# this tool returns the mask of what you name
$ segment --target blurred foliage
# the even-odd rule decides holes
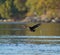
[[[27,8],[25,4],[26,2],[26,0],[14,0],[14,4],[16,8],[17,8],[19,12],[18,12],[20,17],[25,17],[25,15],[27,12]]]
[[[60,9],[60,6],[59,3],[60,3],[60,0],[39,0],[37,1],[37,0],[27,0],[26,4],[29,9],[29,11],[28,14],[36,12],[38,15],[41,15],[48,12],[49,11],[51,15],[56,15],[58,12],[57,11],[58,9]],[[60,11],[60,10],[59,11]],[[51,11],[51,12],[50,11]]]
[[[11,11],[10,13],[11,7],[10,8],[11,2],[11,0],[10,1],[6,0],[5,2],[0,4],[0,15],[4,18],[9,18]],[[0,0],[2,1],[4,0]]]
[[[0,0],[0,14],[2,17],[3,18],[15,18],[20,17],[18,18],[23,18],[30,15],[33,15],[35,11],[37,14],[37,15],[41,15],[45,13],[49,16],[49,15],[52,16],[60,16],[60,0]]]
[[[0,14],[2,17],[3,18],[13,18],[11,17],[15,18],[16,17],[17,19],[18,15],[20,17],[24,17],[26,12],[27,12],[27,10],[24,3],[20,0],[1,0],[0,5]],[[20,1],[21,1],[21,2],[20,3]],[[25,2],[25,1],[24,0],[24,2]]]
[[[0,5],[2,4],[7,0],[0,0]]]

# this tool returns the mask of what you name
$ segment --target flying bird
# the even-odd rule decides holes
[[[60,18],[55,17],[57,18],[51,17],[53,18],[49,18],[43,17],[45,18],[37,17],[33,16],[35,17],[27,17],[23,20],[20,22],[27,23],[32,23],[30,22],[36,23],[37,21],[37,24],[36,24],[31,27],[25,26],[29,28],[31,32],[35,32],[35,29],[41,25],[41,24],[46,23],[52,23],[50,22],[55,23],[60,23]]]

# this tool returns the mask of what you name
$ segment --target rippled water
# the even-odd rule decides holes
[[[60,44],[55,44],[57,43],[51,44],[36,44],[38,43],[32,44],[23,43],[21,42],[20,44],[21,39],[20,42],[18,39],[21,38],[23,38],[22,42],[24,39],[25,38],[41,38],[39,39],[44,38],[53,38],[57,39],[58,38],[59,40],[60,37],[60,36],[0,36],[0,55],[60,55]],[[13,40],[15,38],[18,38],[17,40]],[[12,42],[12,41],[15,42],[13,45]],[[13,38],[13,39],[8,39],[9,38]],[[55,41],[53,40],[52,40],[53,43]],[[7,39],[3,39],[3,38],[7,38]],[[58,41],[58,40],[54,40],[56,41]],[[1,40],[1,38],[2,38],[2,39]],[[60,40],[59,41],[60,43]],[[4,43],[3,44],[3,42],[4,42]],[[19,42],[20,43],[18,43],[18,42]],[[11,44],[8,44],[9,43]],[[16,42],[17,42],[17,43],[16,43]]]
[[[0,55],[60,55],[60,44],[0,44]]]
[[[0,43],[38,43],[36,44],[40,43],[38,44],[42,43],[46,44],[45,43],[47,44],[48,43],[56,43],[54,44],[60,43],[60,36],[13,36],[5,35],[7,36],[2,35],[1,37],[0,35]]]

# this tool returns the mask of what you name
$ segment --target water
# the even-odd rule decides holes
[[[60,36],[19,36],[11,35],[13,36],[7,35],[3,36],[5,35],[0,35],[0,43],[10,43],[8,44],[13,43],[33,43],[42,44],[40,43],[48,44],[46,43],[52,44],[52,43],[56,44],[60,43]]]
[[[35,32],[31,32],[29,28],[30,27],[36,24],[36,23],[23,24],[19,22],[7,22],[3,23],[5,22],[0,22],[0,35],[14,35],[27,36],[43,36],[41,35],[46,36],[60,36],[60,23],[46,23],[41,25],[40,27],[36,28],[36,31]],[[28,28],[24,27],[27,26],[28,26]]]
[[[0,44],[0,55],[60,55],[60,44],[17,44],[19,45],[13,44]]]
[[[0,55],[60,55],[60,44],[54,43],[56,41],[57,42],[58,40],[57,40],[57,37],[59,40],[60,36],[0,36]],[[52,40],[53,43],[52,44],[50,43],[49,44],[37,44],[37,43],[34,44],[34,43],[23,43],[23,42],[20,42],[21,41],[21,37],[23,39],[22,41],[24,41],[25,38],[27,41],[28,39],[33,38],[34,39],[34,38],[36,39],[36,38],[40,38],[40,39],[42,38],[45,39],[45,38],[51,38],[56,40]],[[16,39],[14,40],[14,38],[17,38],[17,40]],[[10,39],[10,38],[13,38],[13,39]],[[3,38],[5,38],[4,40]],[[60,40],[59,41],[60,42]],[[8,39],[9,38],[9,39]],[[27,38],[27,39],[26,38]],[[20,40],[20,41],[19,40]],[[28,42],[28,41],[27,42]],[[44,41],[45,42],[45,41]],[[47,42],[48,42],[48,41]],[[3,43],[4,42],[4,43]],[[13,43],[12,43],[13,42]]]

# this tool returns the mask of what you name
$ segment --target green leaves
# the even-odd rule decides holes
[[[14,5],[17,9],[18,10],[21,17],[24,17],[27,11],[27,8],[25,4],[26,0],[14,0]]]
[[[60,10],[58,11],[58,9],[60,9],[60,0],[58,0],[56,1],[56,0],[0,0],[0,13],[3,18],[12,18],[12,15],[13,17],[17,17],[18,14],[19,18],[25,17],[25,16],[28,16],[28,15],[33,15],[35,11],[37,13],[37,15],[41,15],[44,14],[45,11],[46,13],[51,13],[49,15],[52,15],[52,16],[55,15],[58,16],[57,14],[59,13],[60,14]],[[59,16],[60,16],[60,15]]]
[[[29,9],[28,15],[30,11],[30,13],[35,12],[38,14],[36,15],[40,15],[44,14],[44,13],[52,10],[51,16],[52,14],[52,16],[57,14],[55,13],[58,13],[57,10],[60,9],[60,4],[59,6],[60,0],[27,0],[26,5]]]
[[[26,10],[25,1],[17,0],[0,0],[1,1],[0,4],[1,4],[0,7],[0,13],[3,18],[12,18],[12,16],[15,17],[18,15],[21,17],[24,17],[27,9]]]
[[[0,13],[3,18],[10,18],[10,15],[11,11],[10,13],[11,7],[10,8],[11,2],[11,0],[10,1],[6,0],[5,3],[1,4],[0,9]]]

